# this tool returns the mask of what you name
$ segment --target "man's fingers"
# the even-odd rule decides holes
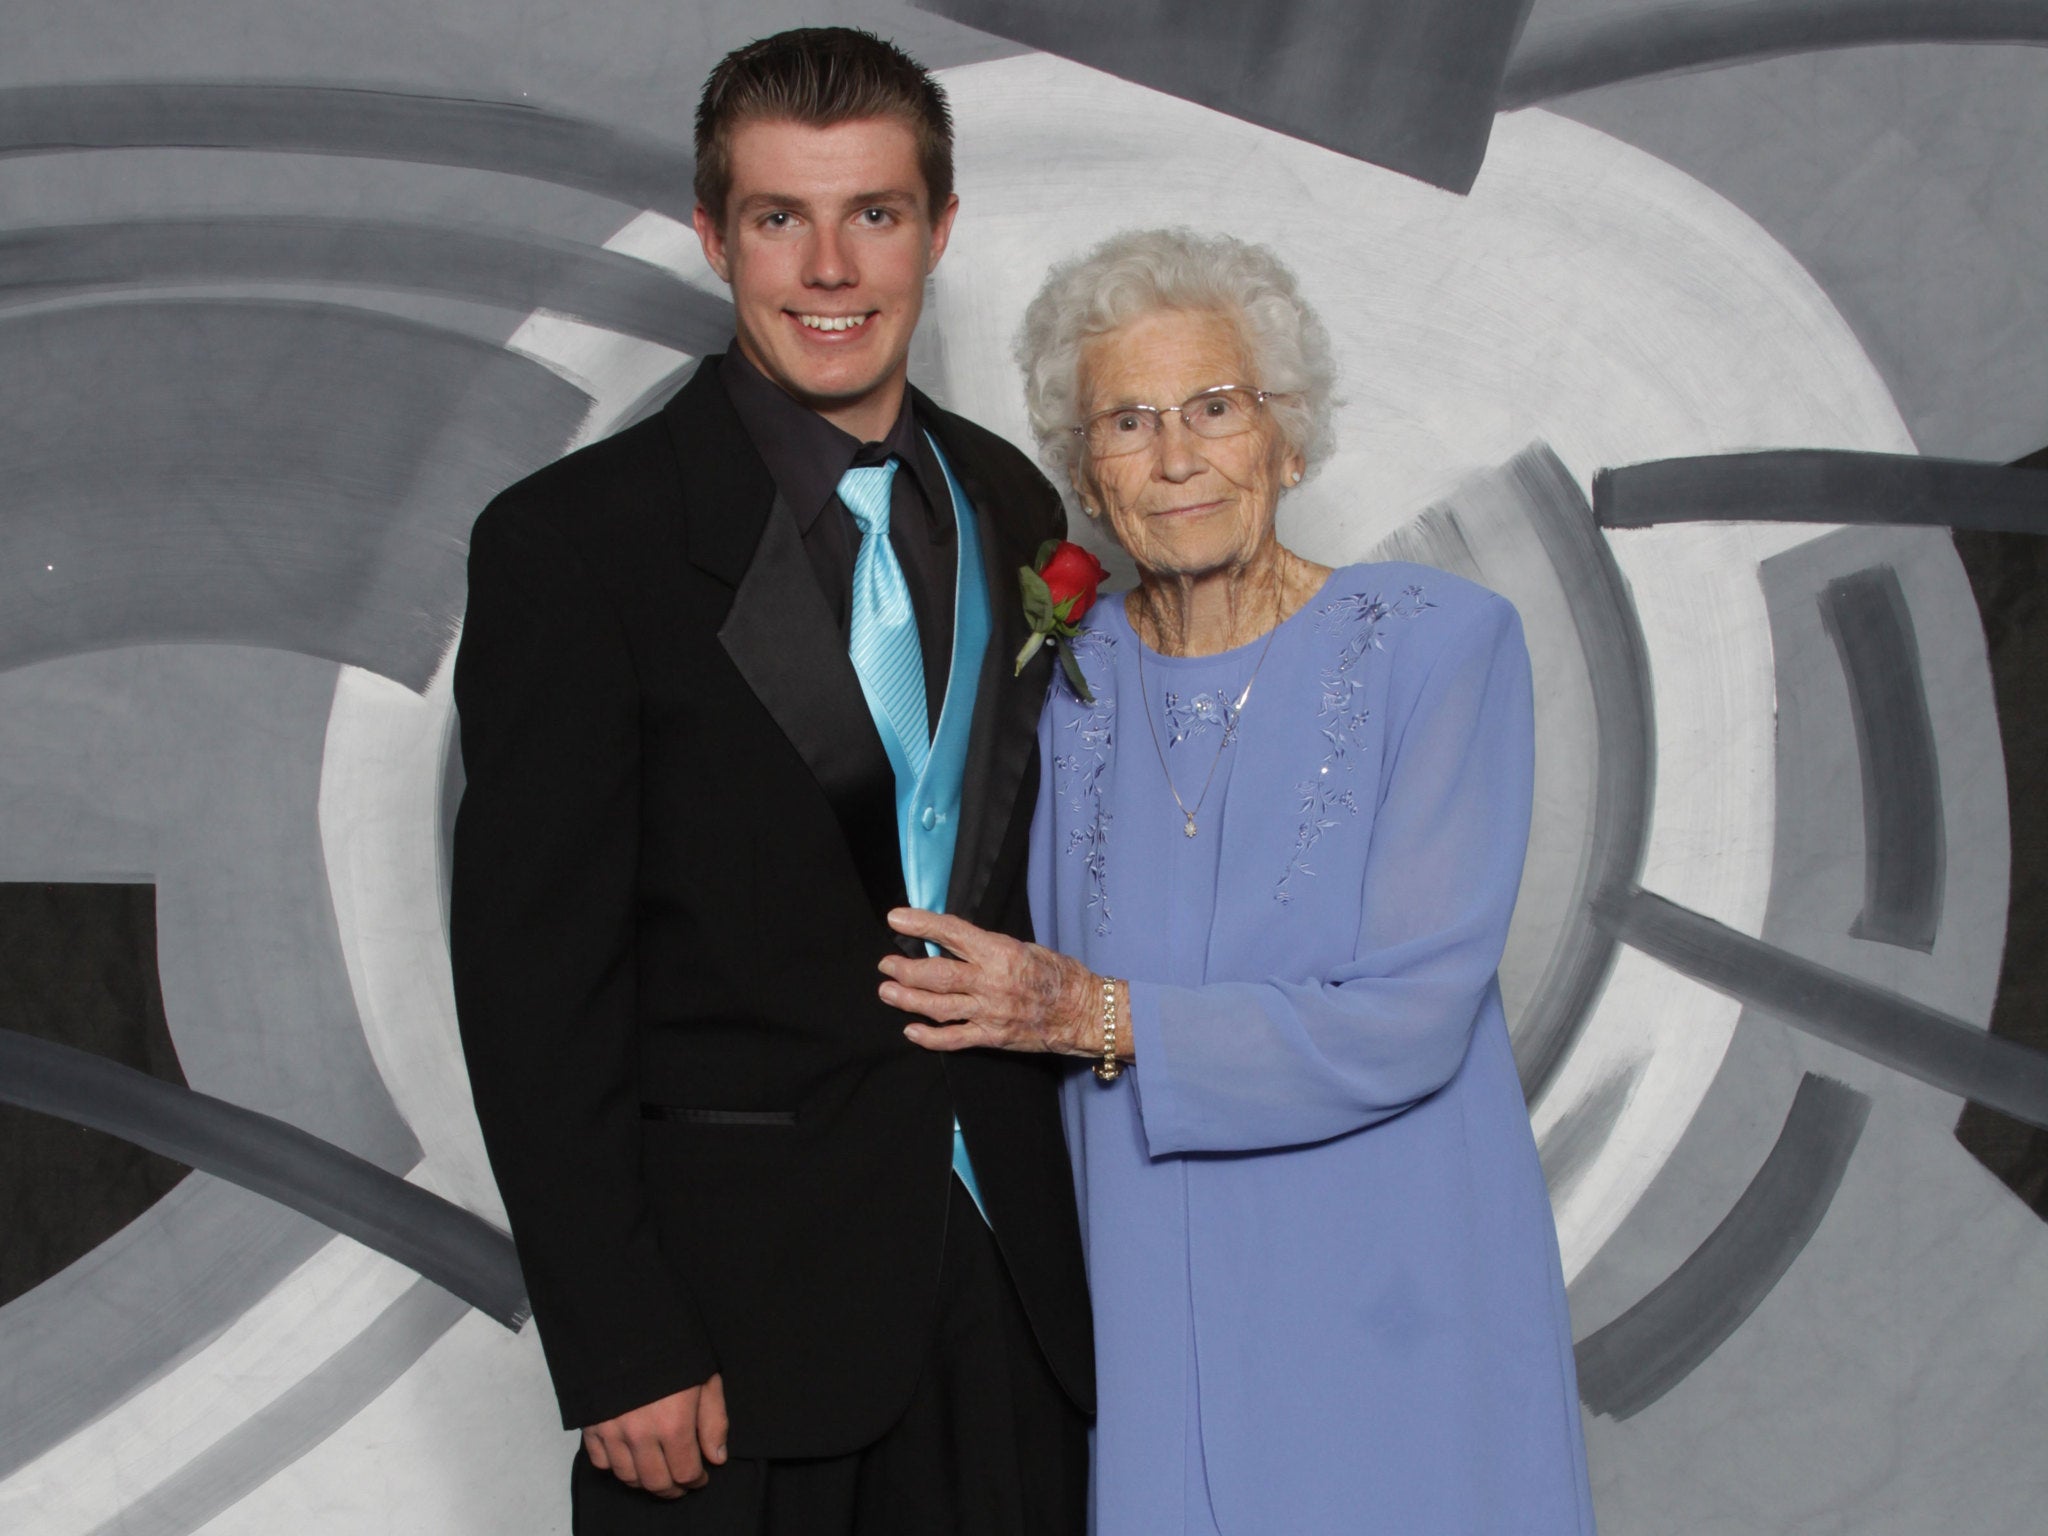
[[[697,1423],[697,1439],[704,1461],[713,1465],[722,1465],[727,1458],[728,1419],[720,1375],[714,1374],[705,1384],[699,1400]]]
[[[586,1428],[583,1432],[583,1442],[586,1454],[596,1469],[608,1471],[612,1470],[611,1461],[602,1436],[594,1429]]]
[[[650,1494],[666,1498],[679,1497],[682,1490],[676,1485],[684,1479],[677,1476],[676,1458],[662,1439],[651,1437],[628,1439],[627,1446],[634,1477],[622,1479]],[[691,1448],[694,1457],[694,1444]]]
[[[680,1496],[686,1489],[703,1487],[709,1479],[699,1449],[694,1425],[683,1428],[677,1435],[665,1439],[659,1449],[669,1481],[669,1489],[648,1489],[664,1496]]]

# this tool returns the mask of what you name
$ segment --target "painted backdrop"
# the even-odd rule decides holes
[[[872,0],[431,0],[334,6],[295,0],[10,0],[0,30],[0,1527],[29,1536],[562,1532],[566,1457],[456,1052],[445,938],[446,831],[461,788],[448,688],[470,518],[501,485],[653,409],[728,332],[728,306],[689,237],[689,112],[708,64],[747,37],[808,20],[871,25],[942,71],[958,114],[962,217],[914,356],[917,381],[952,407],[1026,441],[1010,338],[1046,266],[1124,225],[1181,221],[1274,244],[1331,327],[1343,369],[1338,451],[1285,506],[1286,536],[1324,562],[1394,552],[1473,575],[1511,595],[1526,619],[1541,701],[1537,827],[1503,980],[1570,1281],[1597,1507],[1607,1534],[2038,1531],[2048,1390],[2048,682],[2042,539],[2048,411],[2048,0],[1123,0]]]

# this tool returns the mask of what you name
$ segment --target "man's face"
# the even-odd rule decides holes
[[[877,117],[818,127],[783,121],[749,121],[734,130],[730,142],[731,186],[722,223],[699,205],[693,218],[708,261],[732,289],[739,345],[750,361],[788,393],[865,441],[884,436],[900,406],[910,340],[921,310],[924,282],[945,249],[958,199],[932,214],[912,128],[894,117]]]

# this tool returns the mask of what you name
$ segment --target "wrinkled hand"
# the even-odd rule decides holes
[[[878,966],[889,979],[880,984],[880,997],[890,1006],[938,1023],[911,1023],[904,1032],[916,1045],[946,1051],[979,1047],[1080,1055],[1096,1055],[1101,1047],[1099,978],[1080,962],[1046,948],[982,930],[961,918],[899,907],[887,919],[897,932],[939,944],[947,956],[920,959],[890,954]]]
[[[623,1483],[663,1498],[680,1498],[687,1490],[705,1487],[709,1480],[708,1466],[725,1463],[728,1423],[721,1376],[715,1373],[704,1384],[660,1399],[583,1429],[583,1445],[594,1467],[612,1472]]]

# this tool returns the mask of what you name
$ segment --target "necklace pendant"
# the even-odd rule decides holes
[[[1184,813],[1185,817],[1184,835],[1191,839],[1197,836],[1197,824],[1195,815],[1191,813]]]

